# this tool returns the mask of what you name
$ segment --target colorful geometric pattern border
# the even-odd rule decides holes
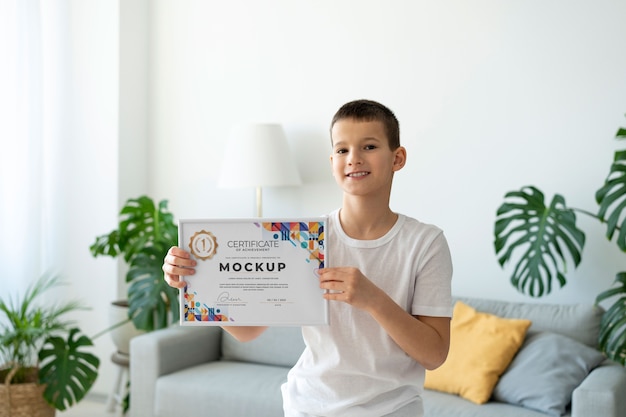
[[[304,249],[307,249],[309,254],[307,262],[314,261],[318,262],[318,267],[323,269],[324,265],[325,232],[323,222],[263,222],[261,226],[267,232],[275,239],[280,239],[284,241],[289,241],[295,246],[299,246]]]

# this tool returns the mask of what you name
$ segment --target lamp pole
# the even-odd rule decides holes
[[[260,186],[256,186],[256,201],[257,217],[261,218],[262,216],[262,187]]]

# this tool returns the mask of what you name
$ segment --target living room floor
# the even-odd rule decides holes
[[[87,396],[78,404],[63,412],[57,410],[56,417],[114,417],[120,415],[113,412],[109,413],[106,409],[106,398],[98,396]]]

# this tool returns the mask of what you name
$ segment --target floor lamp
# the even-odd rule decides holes
[[[262,187],[292,186],[301,184],[300,176],[283,129],[280,124],[261,123],[237,125],[233,130],[228,142],[218,183],[218,187],[229,188],[252,187],[256,188],[256,217],[262,217]]]

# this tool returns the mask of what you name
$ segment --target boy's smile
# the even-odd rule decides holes
[[[331,132],[333,144],[333,152],[330,158],[334,177],[340,187],[348,194],[361,195],[366,195],[383,193],[389,195],[393,174],[404,165],[405,151],[402,147],[391,151],[383,124],[378,121],[363,121],[352,119],[341,119],[334,124]]]
[[[361,177],[365,176],[369,174],[369,172],[360,171],[358,172],[349,173],[347,176],[353,178]]]

